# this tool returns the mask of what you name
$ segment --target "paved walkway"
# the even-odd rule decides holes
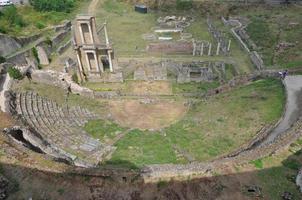
[[[280,135],[281,135],[293,125],[298,119],[301,116],[302,112],[302,75],[299,75],[295,76],[289,76],[284,80],[284,84],[286,88],[287,94],[287,101],[285,113],[283,118],[276,128],[272,130],[272,131],[267,138],[263,141],[261,145],[263,145],[272,142]]]

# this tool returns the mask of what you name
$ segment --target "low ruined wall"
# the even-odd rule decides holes
[[[170,42],[154,43],[150,43],[147,48],[147,51],[151,53],[158,53],[177,54],[192,54],[193,50],[193,43],[191,42],[182,42],[178,41],[180,42]]]
[[[14,38],[7,35],[1,34],[0,35],[0,55],[2,56],[6,56],[12,53],[18,49],[22,47],[22,45]]]
[[[70,31],[71,29],[72,24],[71,21],[65,21],[63,24],[55,26],[54,29],[55,32],[66,31]]]
[[[70,75],[66,73],[62,73],[54,71],[48,70],[35,70],[34,72],[33,70],[32,76],[33,80],[41,83],[51,85],[62,88],[63,89],[67,91],[67,88],[70,86],[73,93],[79,94],[85,96],[93,97],[94,96],[93,91],[87,88],[82,87],[79,85],[73,82]]]
[[[250,40],[248,34],[244,31],[245,27],[243,27],[239,20],[233,19],[228,20],[228,21],[223,17],[221,18],[224,24],[227,25],[234,26],[231,30],[232,34],[240,44],[243,49],[248,53],[251,60],[251,61],[256,68],[257,70],[261,70],[265,68],[264,63],[261,57],[258,53],[257,51],[252,51],[249,49],[249,45],[253,46],[253,50],[257,48],[256,44],[252,41]],[[248,44],[246,42],[247,40]]]

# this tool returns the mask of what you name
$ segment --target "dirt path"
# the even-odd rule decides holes
[[[99,0],[92,0],[88,8],[88,14],[91,15],[95,15],[96,13],[96,9],[99,2]]]
[[[302,78],[301,74],[296,76],[289,76],[284,80],[284,84],[286,88],[287,94],[287,99],[286,110],[284,116],[282,120],[263,142],[261,145],[264,145],[268,143],[272,142],[280,135],[281,135],[287,130],[297,121],[299,117],[302,113]]]

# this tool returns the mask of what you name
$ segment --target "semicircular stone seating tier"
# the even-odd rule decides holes
[[[71,158],[76,166],[97,166],[102,160],[113,152],[114,148],[99,141],[91,137],[83,130],[83,126],[90,120],[99,119],[97,115],[85,109],[78,106],[69,108],[61,107],[55,102],[46,98],[40,96],[32,92],[27,92],[23,93],[17,93],[16,98],[16,108],[17,114],[21,116],[26,121],[27,125],[41,135],[45,141],[71,156]]]

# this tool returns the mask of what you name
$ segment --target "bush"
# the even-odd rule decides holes
[[[0,64],[6,62],[6,58],[2,56],[0,56]]]
[[[256,160],[251,161],[249,162],[255,166],[255,168],[262,169],[263,167],[263,163],[261,159],[258,159]]]
[[[40,22],[38,22],[34,25],[39,29],[42,29],[46,27],[44,23]]]
[[[38,69],[42,69],[42,67],[40,63],[40,59],[39,59],[37,50],[34,46],[32,49],[32,53],[38,64]]]
[[[192,8],[193,6],[192,0],[177,0],[176,3],[176,8],[179,10],[187,10]]]
[[[4,10],[3,10],[1,18],[7,21],[11,26],[13,25],[21,27],[24,27],[26,25],[24,21],[23,20],[22,16],[18,14],[17,9],[14,5],[6,7]]]
[[[34,57],[38,63],[39,65],[40,63],[40,59],[39,59],[37,50],[34,46],[32,49],[32,53]]]
[[[18,69],[14,67],[9,67],[8,69],[8,73],[10,77],[17,80],[21,80],[23,77],[23,76],[19,69]]]
[[[78,84],[79,84],[79,81],[77,73],[75,73],[77,72],[73,73],[72,77],[72,81]]]
[[[51,39],[49,38],[51,37],[47,37],[45,41],[45,42],[47,45],[52,47],[53,44]]]
[[[299,170],[301,166],[299,162],[297,160],[293,159],[289,159],[282,162],[282,163],[284,167],[294,170]]]
[[[74,5],[75,0],[30,0],[31,5],[37,10],[40,11],[51,11],[66,12],[70,12]]]

